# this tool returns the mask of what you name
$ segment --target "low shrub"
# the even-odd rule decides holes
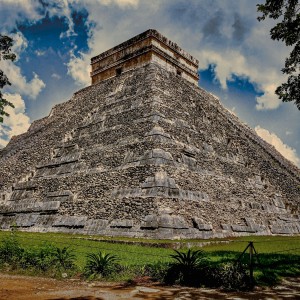
[[[116,256],[99,251],[98,253],[91,253],[87,254],[87,259],[86,264],[84,270],[86,276],[94,278],[95,277],[106,277],[110,275],[115,271],[116,271],[118,266],[117,262],[118,260]]]
[[[251,288],[250,283],[250,277],[247,272],[247,270],[244,265],[243,265],[239,263],[227,263],[220,267],[219,272],[220,270],[219,277],[216,278],[222,288],[226,290],[247,290]]]
[[[22,257],[24,250],[20,245],[14,233],[13,232],[10,236],[6,237],[1,241],[0,248],[0,260],[1,264],[7,264],[13,267],[13,268],[17,267],[17,266],[19,262]]]
[[[156,262],[158,263],[144,265],[143,267],[143,271],[142,275],[145,276],[149,276],[153,281],[164,282],[166,281],[166,277],[169,269],[170,267],[170,263],[162,262]]]
[[[201,281],[202,271],[207,263],[203,250],[193,250],[189,249],[185,254],[185,252],[181,252],[174,250],[177,253],[170,255],[175,261],[170,264],[165,276],[164,281],[167,284],[178,284],[188,286],[199,286]]]
[[[56,267],[61,268],[65,270],[71,269],[75,267],[75,261],[76,257],[73,251],[73,250],[68,247],[58,248],[59,247],[55,248],[53,255],[53,260],[56,266]]]

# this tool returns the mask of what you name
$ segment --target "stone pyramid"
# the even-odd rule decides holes
[[[257,136],[255,132],[222,106],[216,97],[198,87],[197,60],[155,30],[149,30],[91,59],[92,61],[92,85],[75,93],[69,101],[55,106],[47,117],[34,122],[26,133],[13,138],[6,147],[0,151],[0,227],[4,230],[16,225],[20,230],[73,232],[114,236],[127,236],[161,238],[202,238],[247,235],[300,234],[300,173],[298,168],[284,158],[270,145]]]

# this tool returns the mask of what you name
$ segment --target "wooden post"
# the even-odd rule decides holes
[[[254,288],[254,284],[253,267],[253,251],[254,253],[253,248],[254,250],[253,242],[249,242],[249,261],[250,259],[249,263],[250,279],[250,286],[252,290]]]

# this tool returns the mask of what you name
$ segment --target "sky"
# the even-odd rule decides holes
[[[17,54],[17,60],[13,63],[9,61],[0,61],[0,67],[8,77],[12,85],[4,89],[5,98],[14,104],[16,108],[6,108],[11,117],[4,118],[4,123],[0,125],[0,148],[5,146],[12,136],[26,132],[32,122],[48,115],[55,104],[67,101],[78,90],[90,84],[90,58],[150,28],[156,29],[199,60],[199,86],[218,96],[222,104],[257,132],[257,134],[271,144],[288,159],[300,168],[300,112],[293,103],[282,103],[274,93],[276,87],[286,80],[281,72],[285,59],[292,50],[281,42],[270,40],[269,31],[276,23],[272,20],[257,22],[256,4],[264,2],[263,0],[105,0],[0,0],[0,33],[10,35],[14,40],[13,52]]]

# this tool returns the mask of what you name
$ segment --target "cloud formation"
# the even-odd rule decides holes
[[[296,152],[296,150],[283,143],[283,142],[276,134],[269,131],[259,126],[256,126],[255,129],[256,132],[259,136],[270,144],[274,146],[276,150],[282,154],[283,156],[292,162],[297,166],[300,167],[300,159]]]
[[[258,22],[256,18],[257,14],[255,1],[228,1],[216,0],[204,1],[190,0],[188,6],[185,1],[179,0],[152,1],[144,0],[55,0],[43,3],[35,0],[2,0],[0,7],[0,18],[4,21],[2,25],[6,30],[16,29],[17,24],[32,24],[37,22],[47,15],[64,19],[69,29],[61,34],[61,38],[67,38],[76,34],[74,26],[73,13],[83,11],[87,13],[86,25],[88,29],[88,51],[75,54],[75,45],[68,64],[68,74],[80,85],[89,85],[89,63],[91,57],[98,54],[146,29],[155,27],[197,57],[200,61],[200,69],[206,69],[211,64],[215,64],[216,78],[221,84],[222,88],[227,89],[227,81],[231,80],[233,75],[245,77],[256,86],[263,95],[256,98],[256,110],[269,110],[278,108],[281,102],[274,93],[275,89],[284,79],[280,70],[289,51],[282,43],[272,41],[269,36],[269,31],[272,25],[271,21]],[[4,17],[8,15],[13,16],[10,18]]]
[[[17,28],[17,24],[32,24],[44,17],[44,12],[43,14],[41,9],[41,4],[39,1],[29,0],[0,0],[0,17],[1,21],[2,33],[8,33],[12,31]]]
[[[90,58],[104,51],[146,29],[155,27],[164,34],[170,37],[185,49],[195,55],[200,61],[200,69],[205,69],[211,64],[215,64],[216,78],[221,84],[222,88],[226,89],[228,81],[232,80],[233,75],[244,77],[254,84],[263,95],[257,98],[256,110],[267,110],[279,108],[281,102],[274,93],[275,89],[284,79],[280,72],[283,62],[289,51],[284,45],[272,41],[269,36],[270,23],[266,22],[259,23],[253,16],[257,15],[255,2],[247,1],[242,1],[238,3],[231,1],[227,2],[215,0],[209,1],[190,1],[189,5],[185,5],[181,0],[164,1],[163,4],[156,1],[112,0],[103,0],[93,1],[83,0],[79,2],[75,0],[70,1],[73,10],[79,11],[84,8],[88,15],[86,24],[89,29],[88,50],[71,56],[68,66],[68,72],[79,85],[89,85],[89,66]],[[116,4],[120,6],[121,10],[110,8],[109,10],[104,7]],[[198,31],[196,36],[194,30],[195,26]],[[176,16],[176,22],[172,19]]]
[[[45,84],[36,73],[33,73],[33,77],[29,80],[23,75],[20,67],[16,64],[17,63],[22,52],[25,51],[28,46],[28,41],[20,31],[18,31],[11,33],[6,33],[17,28],[17,24],[24,22],[34,22],[40,19],[41,17],[36,10],[38,10],[38,6],[35,1],[25,0],[16,1],[4,0],[0,3],[0,18],[6,20],[2,25],[3,26],[3,30],[2,34],[8,34],[13,40],[12,52],[16,54],[16,62],[11,62],[10,60],[0,61],[0,68],[8,78],[12,85],[5,88],[11,93],[17,93],[28,97],[35,100],[45,85]],[[9,18],[4,13],[11,14]],[[29,5],[25,9],[24,5]],[[6,17],[1,18],[2,15]]]
[[[32,79],[28,81],[26,77],[22,75],[20,67],[10,61],[0,61],[0,69],[5,73],[12,85],[13,86],[7,86],[6,90],[14,93],[18,93],[22,95],[25,95],[32,99],[36,99],[41,91],[46,85],[39,77],[36,73],[33,73]]]
[[[7,107],[5,112],[9,113],[9,117],[4,117],[4,122],[1,124],[0,122],[0,148],[5,147],[8,142],[12,137],[23,133],[27,131],[30,125],[30,121],[29,117],[25,114],[25,105],[24,101],[21,96],[22,95],[16,94],[4,94],[4,98],[14,104],[15,108]]]
[[[62,78],[61,77],[60,75],[56,73],[52,73],[51,76],[53,78],[58,80]]]

